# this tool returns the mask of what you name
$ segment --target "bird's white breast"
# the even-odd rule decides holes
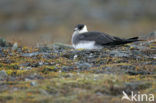
[[[100,47],[95,46],[95,41],[83,41],[85,42],[81,42],[75,45],[73,43],[73,47],[76,49],[100,49]]]

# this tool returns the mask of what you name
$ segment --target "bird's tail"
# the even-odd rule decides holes
[[[135,37],[131,38],[127,39],[126,38],[125,43],[129,43],[138,41],[142,41],[138,39],[140,38],[138,37]]]

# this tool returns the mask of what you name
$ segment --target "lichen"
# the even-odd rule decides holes
[[[36,102],[40,103],[44,102],[49,103],[53,102],[68,103],[72,102],[77,103],[83,102],[88,103],[101,103],[105,102],[112,103],[121,103],[122,91],[128,92],[131,91],[138,91],[141,93],[151,93],[156,96],[155,90],[156,88],[156,61],[153,57],[156,55],[156,51],[155,44],[152,43],[146,46],[153,49],[145,50],[139,50],[135,48],[131,48],[131,44],[122,47],[106,49],[94,51],[79,50],[79,51],[68,48],[64,49],[56,48],[44,48],[44,50],[33,48],[24,47],[20,47],[14,51],[8,48],[4,48],[2,51],[5,56],[2,56],[0,60],[0,70],[6,71],[7,77],[5,76],[0,82],[0,102],[13,103],[17,102],[20,103],[27,103]],[[122,53],[130,54],[132,55],[120,55],[118,58],[118,51],[125,51]],[[33,53],[37,53],[35,55],[31,55],[27,56],[22,54],[29,53]],[[110,54],[111,50],[114,50],[115,55]],[[73,58],[76,54],[78,58]]]

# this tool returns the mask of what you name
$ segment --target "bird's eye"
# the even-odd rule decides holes
[[[80,24],[77,26],[79,30],[83,29],[84,25]]]
[[[83,27],[84,26],[79,26],[78,28],[80,31]]]

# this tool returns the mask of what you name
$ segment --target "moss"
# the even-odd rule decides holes
[[[155,74],[156,68],[154,59],[141,56],[139,58],[131,57],[127,58],[123,57],[116,57],[105,54],[104,53],[110,52],[109,48],[103,51],[92,51],[92,52],[81,50],[83,51],[73,51],[73,49],[68,49],[64,52],[58,52],[50,51],[52,49],[48,49],[49,51],[47,54],[40,54],[36,56],[29,57],[25,57],[21,56],[22,53],[26,53],[36,51],[39,49],[31,49],[27,47],[23,47],[22,52],[3,50],[4,53],[7,54],[7,57],[2,57],[0,61],[1,61],[0,66],[0,70],[5,70],[9,77],[0,82],[0,102],[15,103],[13,102],[24,103],[29,103],[34,102],[42,103],[44,102],[49,103],[54,102],[58,102],[63,103],[61,102],[71,103],[69,102],[78,103],[83,102],[88,103],[95,102],[102,103],[102,102],[115,103],[113,102],[119,103],[121,102],[122,92],[123,90],[128,91],[134,90],[134,91],[138,90],[142,93],[153,93],[156,88],[156,78]],[[82,62],[82,63],[86,62],[92,66],[83,71],[81,68],[77,68],[77,62]],[[126,72],[130,70],[134,72],[142,71],[148,73],[133,75],[131,75]],[[68,58],[62,55],[66,54],[74,56],[75,55],[79,55],[77,59]],[[145,49],[144,53],[149,55],[154,52],[150,50],[146,51]],[[129,45],[121,48],[121,50],[127,50],[127,47],[130,51]],[[71,69],[63,73],[63,67],[67,67],[67,69]],[[31,85],[32,82],[35,82],[37,84],[35,86]],[[89,57],[91,54],[96,56],[93,58]],[[11,52],[13,54],[8,54]],[[156,93],[153,94],[156,96]]]
[[[41,72],[46,74],[50,72],[57,72],[59,70],[54,66],[45,66],[41,71]]]
[[[5,70],[8,75],[17,76],[22,75],[28,71],[26,70]]]

